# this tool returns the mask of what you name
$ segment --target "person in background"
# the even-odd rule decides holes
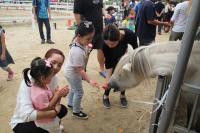
[[[135,12],[135,14],[136,18],[138,14],[140,9],[141,9],[142,5],[142,1],[144,0],[139,0],[135,6],[134,10]]]
[[[135,0],[131,0],[130,3],[130,7],[134,9],[135,5],[136,5]]]
[[[156,33],[156,26],[159,25],[165,25],[169,26],[171,25],[167,22],[161,22],[157,20],[156,19],[156,15],[154,3],[150,0],[145,0],[142,2],[142,6],[140,10],[139,11],[136,21],[136,32],[139,39],[140,45],[141,46],[148,45],[155,41]]]
[[[135,0],[135,7],[139,2],[141,0]]]
[[[124,0],[123,3],[123,9],[124,11],[123,20],[127,18],[129,14],[130,2],[129,0]]]
[[[33,0],[32,3],[33,7],[32,9],[34,16],[35,20],[37,20],[38,24],[39,31],[41,40],[41,44],[45,44],[45,37],[43,31],[43,24],[45,25],[46,29],[46,43],[50,44],[54,44],[54,43],[51,39],[51,31],[50,24],[49,20],[51,19],[51,15],[50,2],[49,0]]]
[[[162,2],[161,0],[157,0],[157,2],[155,2],[155,7],[157,19],[159,21],[163,21],[163,15],[165,6]],[[161,35],[161,33],[162,25],[158,25],[158,34]]]
[[[79,25],[81,22],[82,21],[91,21],[93,24],[95,28],[95,34],[92,41],[93,46],[94,47],[92,48],[97,50],[97,59],[99,63],[100,68],[99,73],[101,76],[105,78],[106,76],[106,74],[104,70],[104,58],[102,50],[103,42],[102,36],[103,24],[103,15],[105,15],[104,12],[103,4],[103,0],[74,0],[74,7],[73,11],[76,23]]]
[[[135,32],[135,12],[133,8],[129,8],[129,14],[125,20],[123,20],[122,25],[122,27],[127,28]]]
[[[170,33],[169,41],[173,41],[182,40],[183,35],[186,27],[188,16],[190,11],[191,3],[193,1],[186,0],[188,1],[185,1],[181,3],[177,4],[177,6],[175,8],[174,13],[172,17],[170,23],[171,21],[172,26],[171,35]]]
[[[168,22],[170,22],[172,16],[174,12],[174,9],[176,5],[175,6],[176,3],[174,1],[170,0],[166,0],[167,4],[166,3],[165,10],[163,16],[163,21]],[[170,30],[170,26],[164,26],[164,30],[167,34]]]
[[[110,6],[106,9],[107,13],[108,15],[109,13],[109,17],[106,18],[105,16],[104,20],[105,26],[109,24],[115,23],[116,21],[115,16],[112,15],[116,12],[116,9],[112,6]]]
[[[7,81],[11,81],[13,78],[14,73],[12,69],[7,65],[12,64],[14,64],[13,58],[11,56],[6,47],[5,31],[2,27],[1,25],[0,28],[0,67],[4,70],[8,72],[8,74]]]

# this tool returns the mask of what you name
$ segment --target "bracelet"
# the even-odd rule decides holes
[[[54,110],[57,116],[58,113],[56,109],[54,107]]]

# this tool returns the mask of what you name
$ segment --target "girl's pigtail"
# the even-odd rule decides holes
[[[31,68],[26,68],[23,70],[23,74],[25,82],[27,86],[31,87],[31,82],[28,76],[28,72],[30,69]]]

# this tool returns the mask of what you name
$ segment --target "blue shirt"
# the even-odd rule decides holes
[[[105,26],[106,25],[111,24],[115,22],[116,22],[116,20],[114,16],[113,16],[109,19],[104,19]]]
[[[142,2],[139,2],[135,7],[134,9],[136,14],[136,17],[139,11],[142,6]]]
[[[36,10],[36,14],[39,18],[46,19],[48,18],[48,12],[49,4],[49,0],[33,0],[33,4],[32,5],[37,8],[34,9]]]
[[[135,2],[131,2],[130,5],[130,7],[134,9],[135,5]]]

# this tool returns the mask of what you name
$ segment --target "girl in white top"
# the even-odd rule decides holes
[[[74,108],[73,109],[73,116],[74,116],[81,119],[86,119],[88,118],[87,114],[81,111],[80,108],[82,98],[83,94],[82,79],[86,81],[92,85],[98,87],[98,85],[96,81],[90,79],[86,73],[84,69],[86,64],[87,57],[86,55],[87,51],[86,50],[86,46],[91,43],[95,32],[92,22],[84,21],[79,24],[77,29],[75,33],[76,33],[76,37],[74,42],[71,46],[71,48],[69,52],[68,58],[65,65],[65,76],[70,85],[70,90],[68,100],[68,107]]]
[[[21,83],[17,96],[17,99],[15,111],[11,119],[10,126],[11,124],[11,127],[15,133],[48,133],[48,131],[42,129],[36,126],[34,122],[36,120],[38,120],[46,118],[56,118],[57,114],[57,113],[62,112],[62,105],[58,106],[54,109],[46,111],[38,111],[34,109],[32,103],[30,93],[30,87],[29,87],[26,85],[24,79]],[[51,62],[53,66],[54,70],[54,75],[49,85],[50,90],[54,90],[58,88],[58,79],[56,75],[60,70],[64,61],[65,57],[63,53],[60,50],[56,49],[49,49],[45,55],[45,59]],[[62,90],[66,92],[62,95],[63,97],[67,95],[68,93],[68,87],[66,87]],[[67,111],[65,114],[66,115]]]

